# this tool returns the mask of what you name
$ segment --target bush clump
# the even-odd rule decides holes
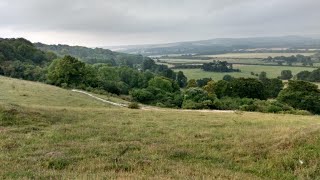
[[[140,109],[140,105],[138,103],[134,102],[130,103],[128,106],[128,108],[133,109]]]

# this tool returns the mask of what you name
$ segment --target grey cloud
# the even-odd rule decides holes
[[[320,25],[318,22],[320,15],[318,8],[320,4],[319,0],[228,0],[175,0],[125,0],[127,1],[111,0],[33,0],[24,1],[18,0],[0,0],[0,29],[10,29],[10,31],[17,33],[21,31],[32,33],[34,38],[36,36],[35,32],[43,34],[52,30],[57,34],[77,34],[77,37],[82,37],[81,43],[86,39],[90,39],[90,44],[102,44],[104,40],[106,44],[124,44],[147,43],[167,41],[206,39],[218,37],[252,36],[269,35],[283,35],[295,33],[307,34],[314,33],[319,33]],[[57,39],[57,43],[65,40],[63,39]],[[115,37],[119,37],[119,42],[115,42],[117,38]]]

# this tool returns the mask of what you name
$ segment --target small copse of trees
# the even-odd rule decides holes
[[[233,64],[229,63],[226,61],[218,61],[214,60],[213,62],[208,63],[204,63],[202,67],[202,68],[204,71],[217,72],[240,72],[240,70],[238,69],[233,69]]]

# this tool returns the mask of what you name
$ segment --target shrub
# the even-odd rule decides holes
[[[184,100],[182,106],[185,109],[207,109],[211,107],[213,103],[212,102],[215,98],[215,96],[209,96],[208,92],[200,88],[190,88],[186,90],[184,94]]]
[[[223,75],[223,80],[228,81],[226,82],[230,82],[235,78],[228,74],[224,76]]]
[[[304,110],[292,110],[288,112],[291,114],[300,115],[311,115],[313,114],[308,111]]]
[[[180,89],[177,83],[173,81],[170,79],[162,77],[156,77],[152,79],[148,82],[148,87],[151,87],[161,89],[162,91],[169,92],[175,92],[179,90]]]
[[[256,111],[257,108],[256,105],[253,104],[249,105],[246,104],[246,105],[241,106],[239,109],[242,111],[249,111],[253,112]]]
[[[133,102],[129,104],[128,107],[128,108],[133,109],[140,109],[140,105],[136,102]]]
[[[67,83],[63,83],[62,82],[61,87],[66,89],[67,87],[68,89],[68,84]]]
[[[226,110],[236,110],[240,109],[241,106],[246,105],[252,105],[255,100],[254,99],[244,98],[238,98],[224,97],[224,98],[217,100],[214,101],[214,105],[217,109]]]
[[[191,100],[185,100],[183,103],[182,107],[185,109],[203,109],[204,107],[202,103],[195,102]]]
[[[157,105],[155,106],[160,107],[166,107],[163,103],[159,102],[155,104]]]
[[[255,112],[272,113],[289,112],[293,110],[293,108],[285,104],[275,101],[270,101],[254,99],[247,99],[243,101],[242,99],[236,99],[232,105],[233,110],[238,110]],[[232,99],[227,99],[230,101],[228,102],[232,101]],[[229,108],[230,106],[230,102],[229,104]]]
[[[271,105],[267,106],[267,112],[270,113],[277,113],[281,111],[282,111],[284,110],[280,107],[275,105]]]
[[[285,103],[295,108],[302,110],[306,110],[316,114],[320,114],[320,91],[319,91],[317,86],[311,83],[303,81],[289,81],[288,87],[280,92],[280,93],[278,97],[279,102]]]
[[[132,96],[133,100],[140,102],[148,102],[154,99],[154,97],[152,93],[145,89],[135,89],[131,91],[130,94]]]

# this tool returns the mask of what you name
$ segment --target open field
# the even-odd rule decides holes
[[[201,57],[209,57],[226,58],[266,58],[270,56],[272,57],[281,56],[290,56],[300,54],[306,56],[310,56],[315,54],[313,53],[229,53],[225,54],[209,55],[204,55]]]
[[[270,66],[250,65],[235,65],[233,66],[235,69],[239,69],[242,71],[240,72],[223,73],[213,72],[208,72],[204,71],[201,69],[173,69],[177,72],[182,70],[186,76],[190,79],[213,78],[211,79],[216,80],[220,80],[222,79],[224,75],[229,74],[232,76],[237,77],[257,77],[251,75],[251,72],[255,72],[253,73],[258,74],[263,71],[267,73],[267,77],[271,78],[275,78],[279,76],[280,76],[282,70],[291,70],[293,74],[294,75],[304,70],[312,71],[316,68],[304,67],[299,67],[279,66]]]
[[[259,64],[265,64],[267,63],[260,60],[262,59],[257,59],[249,58],[245,59],[233,58],[216,58],[209,60],[190,59],[172,59],[168,58],[170,59],[159,59],[162,61],[169,62],[167,63],[174,64],[200,64],[212,62],[214,60],[227,61],[229,63],[242,63]]]
[[[320,116],[306,116],[252,113],[241,112],[237,113],[209,113],[193,111],[165,110],[161,111],[143,110],[133,110],[106,105],[86,96],[55,87],[42,84],[0,77],[0,179],[133,179],[237,179],[316,179],[320,174]]]

